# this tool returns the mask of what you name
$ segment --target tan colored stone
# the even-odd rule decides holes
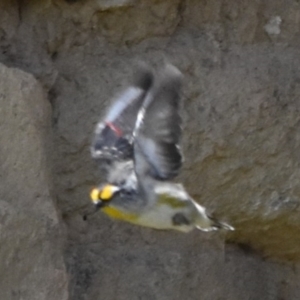
[[[0,64],[0,155],[1,159],[0,176],[0,257],[0,299],[26,299],[30,300],[53,299],[68,299],[68,280],[63,259],[62,230],[53,201],[51,190],[50,170],[47,159],[47,146],[51,145],[50,116],[51,110],[40,85],[33,76],[17,69],[8,68]]]

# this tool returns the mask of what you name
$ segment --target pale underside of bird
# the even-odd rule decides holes
[[[187,232],[195,228],[205,231],[209,231],[221,229],[234,230],[231,226],[208,215],[203,207],[192,199],[181,184],[171,182],[179,173],[183,161],[180,145],[180,141],[182,130],[180,112],[180,96],[182,81],[182,74],[174,66],[166,65],[159,72],[155,73],[149,68],[143,67],[137,70],[131,85],[116,97],[103,119],[97,124],[91,148],[91,155],[99,164],[106,176],[106,182],[91,191],[91,199],[96,207],[111,217],[139,225],[159,229],[172,229]]]

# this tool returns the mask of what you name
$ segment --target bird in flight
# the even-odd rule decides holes
[[[94,137],[91,147],[91,155],[100,165],[106,176],[106,182],[93,189],[90,194],[91,200],[95,207],[111,217],[138,225],[152,228],[165,230],[172,229],[184,232],[188,232],[195,228],[205,231],[210,231],[222,229],[233,231],[233,227],[210,216],[204,207],[199,204],[187,193],[182,184],[177,184],[172,181],[178,174],[183,162],[180,144],[182,130],[180,112],[180,96],[182,84],[182,74],[177,68],[171,65],[166,65],[159,72],[155,73],[145,66],[137,70],[131,84],[115,99],[104,117],[96,126]]]

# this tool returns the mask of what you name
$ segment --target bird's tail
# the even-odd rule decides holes
[[[213,217],[209,216],[208,217],[210,220],[212,224],[211,223],[212,230],[220,230],[220,229],[232,231],[235,230],[232,226],[224,222],[222,222]]]
[[[203,231],[209,232],[210,231],[220,230],[220,229],[233,231],[235,227],[233,227],[228,224],[224,222],[222,222],[206,213],[206,209],[197,203],[195,203],[196,209],[197,207],[198,213],[195,222],[195,227]]]

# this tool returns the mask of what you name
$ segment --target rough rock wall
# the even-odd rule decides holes
[[[300,10],[298,1],[255,1],[250,3],[236,0],[136,1],[117,0],[113,1],[79,0],[7,1],[0,2],[0,61],[10,67],[16,67],[34,75],[41,83],[52,109],[52,131],[42,131],[53,136],[52,148],[35,140],[25,139],[26,143],[40,146],[29,148],[30,155],[43,150],[48,160],[41,168],[52,175],[40,183],[39,169],[36,162],[23,164],[1,188],[5,202],[18,201],[30,210],[36,210],[47,218],[52,214],[57,218],[52,205],[56,205],[67,229],[64,258],[70,278],[70,299],[298,299],[300,271],[295,264],[300,258],[299,217],[299,105],[300,85],[299,20]],[[89,156],[88,147],[94,125],[112,95],[124,85],[137,60],[147,61],[155,67],[167,61],[176,65],[185,75],[184,107],[183,114],[185,125],[184,147],[186,162],[180,179],[196,199],[218,215],[232,223],[238,230],[226,237],[195,232],[188,235],[157,232],[111,221],[101,215],[94,216],[84,223],[81,216],[88,204],[88,191],[100,178]],[[46,190],[45,185],[53,187],[54,204],[46,197],[41,203],[49,203],[49,211],[38,205],[34,205],[37,191]],[[22,120],[15,119],[13,124],[7,121],[7,112],[1,124],[8,133],[1,129],[1,144]],[[0,168],[3,176],[11,169],[20,149],[12,143],[8,152],[10,164]],[[58,258],[62,255],[60,238],[53,238],[50,242]],[[12,184],[17,179],[22,193],[25,188],[28,192],[20,199]],[[48,222],[28,228],[28,232],[34,232],[34,228],[46,230]],[[224,246],[224,239],[242,245],[243,250],[235,246]],[[11,99],[5,86],[10,86],[10,81],[3,83],[5,99]],[[262,257],[283,260],[282,264],[266,261]],[[33,187],[25,181],[24,174],[35,183]],[[8,283],[3,293],[10,293],[12,289]],[[0,259],[3,264],[7,255],[0,252]],[[12,225],[21,220],[12,218]],[[41,244],[49,238],[43,235]],[[25,114],[34,122],[29,111]],[[15,249],[17,245],[12,244],[8,249]],[[257,254],[247,249],[258,249]],[[20,124],[19,134],[24,138]],[[11,274],[15,274],[15,268],[10,268]]]
[[[0,159],[1,163],[0,174],[0,257],[0,299],[21,299],[36,300],[47,299],[51,300],[68,299],[68,278],[63,257],[63,242],[62,228],[55,210],[51,193],[51,182],[47,160],[47,145],[50,145],[51,134],[50,125],[51,110],[42,88],[33,76],[20,70],[8,68],[0,63]]]

